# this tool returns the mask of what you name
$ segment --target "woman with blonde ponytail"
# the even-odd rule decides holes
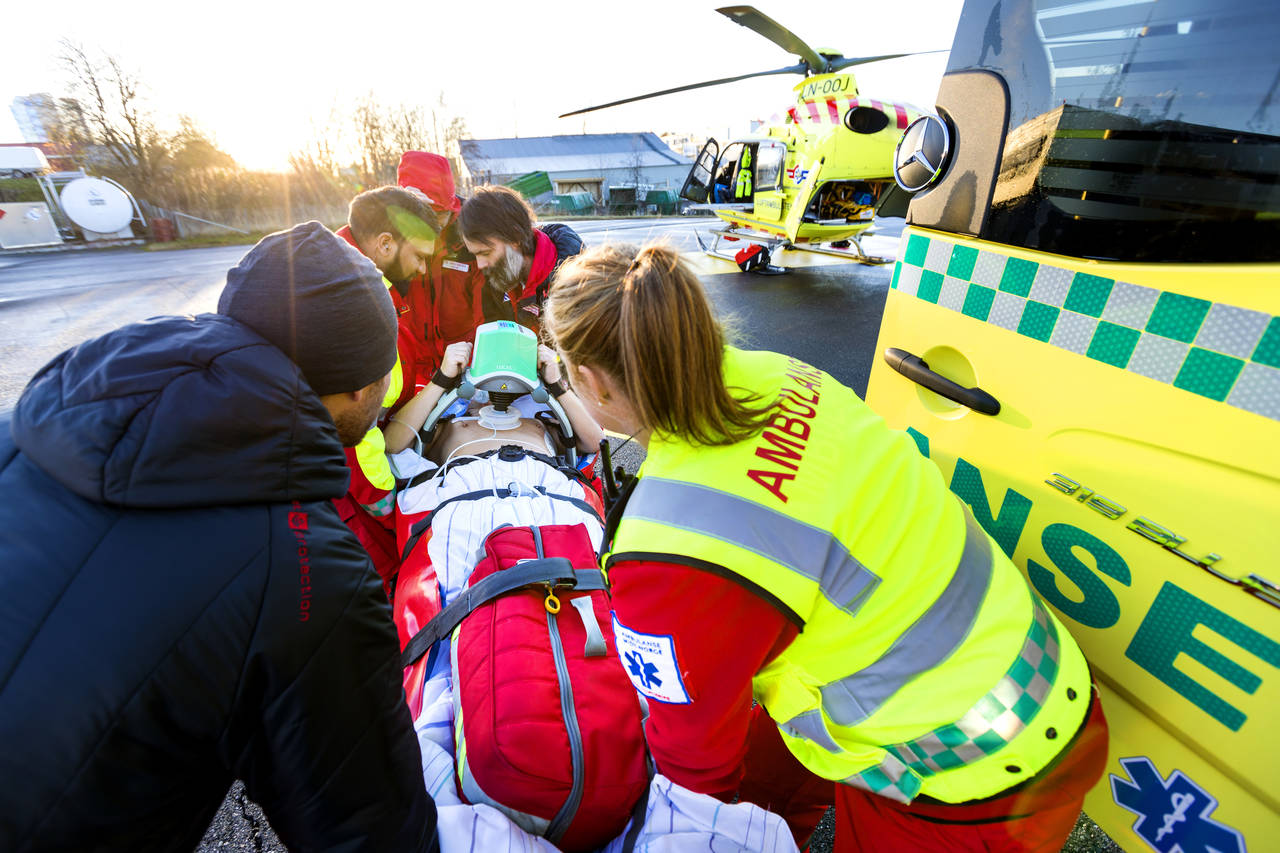
[[[1058,850],[1075,823],[1085,793],[1101,775],[1106,759],[1106,724],[1084,658],[1073,640],[907,436],[886,426],[852,391],[818,368],[780,354],[729,347],[700,283],[672,249],[606,246],[577,257],[562,266],[548,299],[543,323],[587,409],[606,430],[635,437],[647,450],[638,478],[613,513],[603,558],[612,588],[617,651],[637,690],[650,700],[646,736],[659,772],[694,791],[750,801],[784,814],[802,848],[827,803],[837,805],[836,850]]]
[[[688,437],[699,444],[720,445],[733,443],[759,431],[772,406],[744,389],[725,388],[722,367],[725,339],[698,280],[672,249],[656,246],[638,252],[628,248],[603,247],[574,265],[574,284],[563,287],[547,310],[554,313],[561,356],[584,368],[583,379],[596,402],[612,401],[610,380],[621,381],[621,398],[634,404],[637,423],[618,427],[629,434],[656,429]]]

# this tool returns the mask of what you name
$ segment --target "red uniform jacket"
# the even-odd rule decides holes
[[[755,673],[790,644],[799,631],[777,608],[739,584],[706,571],[669,563],[619,562],[609,572],[614,613],[620,625],[643,634],[673,637],[676,662],[688,703],[650,702],[645,735],[658,770],[675,782],[697,792],[710,794],[728,801],[737,793],[748,748],[752,701],[751,680]],[[742,626],[742,631],[724,631],[726,625]]]
[[[450,226],[438,243],[426,276],[413,280],[409,285],[410,299],[421,300],[421,306],[402,319],[402,327],[405,322],[421,323],[410,331],[412,337],[424,341],[415,358],[416,377],[414,384],[421,387],[426,385],[442,360],[447,345],[461,341],[474,342],[475,328],[485,321],[482,308],[482,294],[486,286],[483,273],[476,267],[474,258],[465,248],[455,226]]]

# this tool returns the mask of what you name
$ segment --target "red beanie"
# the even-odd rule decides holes
[[[398,184],[402,187],[416,188],[426,194],[437,211],[448,211],[455,214],[460,210],[461,204],[457,198],[454,178],[449,162],[445,157],[432,153],[420,151],[408,151],[402,155],[398,168]]]

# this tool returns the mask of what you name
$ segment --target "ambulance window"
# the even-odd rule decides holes
[[[968,0],[959,25],[948,72],[982,68],[999,71],[1009,89],[1009,121],[991,207],[981,236],[993,241],[1066,255],[1122,260],[1187,262],[1280,260],[1280,18],[1273,0]]]
[[[786,153],[786,146],[780,143],[764,142],[758,145],[756,168],[756,192],[774,190],[779,189]]]

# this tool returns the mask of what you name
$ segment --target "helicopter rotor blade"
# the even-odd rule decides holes
[[[651,98],[707,87],[730,83],[756,77],[792,73],[804,74],[807,70],[807,65],[801,64],[772,70],[751,73],[737,76],[713,80],[652,92],[585,108],[561,114],[558,118],[563,118]]]
[[[864,57],[837,57],[830,60],[829,71],[834,72],[848,67],[904,57],[949,52],[949,49],[934,50]]]
[[[742,26],[752,30],[790,53],[802,59],[812,73],[823,73],[830,70],[828,60],[790,31],[752,6],[731,6],[715,9],[720,13]]]

